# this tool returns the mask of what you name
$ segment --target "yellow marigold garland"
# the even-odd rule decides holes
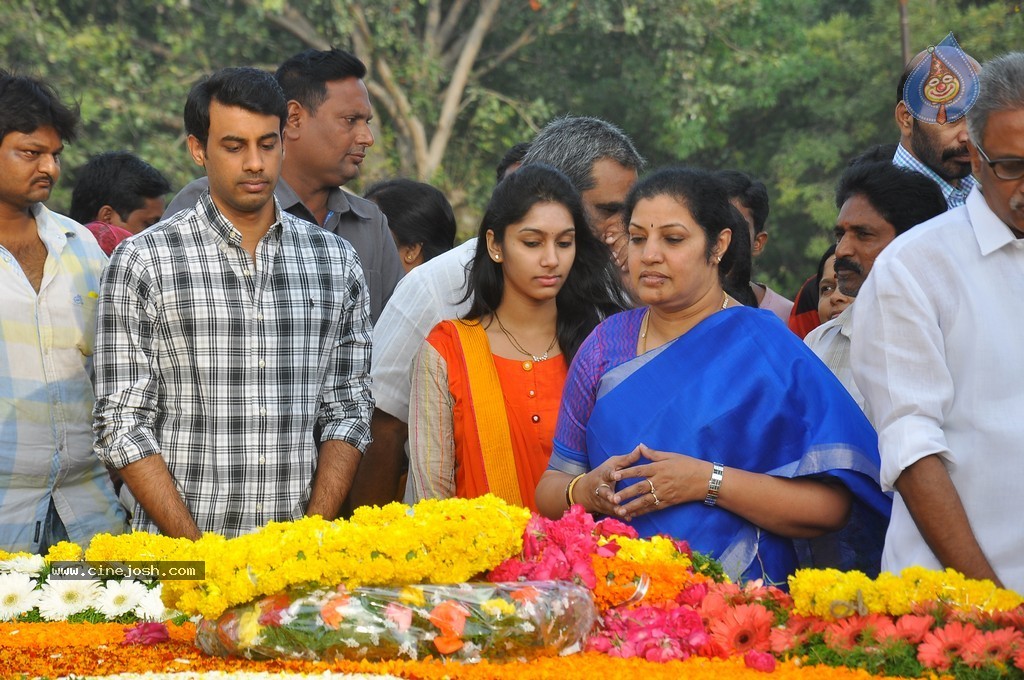
[[[395,502],[384,507],[359,507],[350,520],[327,521],[315,516],[291,522],[272,523],[256,532],[231,539],[209,533],[196,542],[139,532],[117,536],[97,535],[84,553],[87,560],[106,561],[151,560],[200,561],[206,563],[204,580],[163,580],[163,598],[166,605],[187,614],[215,618],[229,608],[301,583],[389,586],[416,583],[456,583],[465,581],[521,551],[522,537],[530,512],[490,495],[473,499],[424,500],[411,508]]]
[[[944,603],[957,610],[992,612],[1013,610],[1024,602],[1024,598],[1015,592],[998,588],[993,582],[986,580],[972,580],[953,570],[935,571],[919,567],[909,567],[897,575],[885,571],[875,580],[858,571],[844,572],[833,569],[816,570],[810,569],[799,570],[789,578],[790,591],[794,602],[794,614],[813,615],[829,620],[846,616],[853,613],[873,613],[899,616],[910,613],[915,603],[934,601]]]

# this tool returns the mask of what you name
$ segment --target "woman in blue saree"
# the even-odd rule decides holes
[[[644,536],[665,534],[688,541],[693,548],[716,557],[734,579],[761,578],[780,585],[800,566],[855,568],[876,574],[891,502],[878,486],[879,461],[875,431],[832,373],[771,313],[739,305],[722,290],[720,272],[729,270],[731,230],[746,227],[716,180],[706,172],[681,167],[659,171],[636,185],[627,199],[628,265],[634,288],[646,307],[617,314],[599,325],[579,350],[566,381],[550,464],[537,487],[537,506],[544,515],[558,517],[571,504],[628,521]]]

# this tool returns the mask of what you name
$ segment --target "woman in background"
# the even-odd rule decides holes
[[[706,171],[669,167],[635,184],[626,201],[629,270],[635,290],[645,307],[618,314],[601,323],[581,347],[567,378],[550,465],[536,491],[538,509],[546,516],[558,517],[572,504],[629,521],[643,536],[669,534],[720,560],[729,576],[783,584],[800,564],[865,569],[876,574],[891,502],[878,486],[879,459],[875,431],[830,371],[769,311],[740,306],[723,288],[724,273],[732,266],[731,233],[748,228],[730,204],[724,187]]]
[[[563,173],[542,164],[523,167],[504,179],[494,191],[479,230],[476,254],[468,275],[467,296],[474,300],[464,319],[444,320],[432,330],[413,364],[410,418],[410,483],[414,498],[474,497],[491,492],[512,503],[534,508],[534,491],[550,455],[555,422],[568,365],[581,343],[601,319],[628,304],[607,250],[589,229],[578,193]]]
[[[442,192],[428,184],[400,178],[377,183],[368,189],[363,197],[376,203],[386,217],[406,273],[415,267],[453,248],[456,235],[456,222],[452,207]]]

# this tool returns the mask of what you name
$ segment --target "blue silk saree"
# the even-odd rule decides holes
[[[696,502],[673,506],[635,518],[632,523],[642,536],[665,534],[688,541],[693,548],[718,558],[732,578],[755,579],[781,584],[800,566],[856,568],[876,575],[892,500],[878,486],[879,460],[876,433],[845,389],[809,349],[769,312],[745,308],[734,308],[714,314],[674,342],[635,357],[636,329],[642,309],[614,316],[598,327],[577,356],[571,371],[559,424],[585,423],[585,451],[573,450],[564,443],[573,438],[556,436],[552,469],[576,464],[592,470],[611,456],[628,453],[638,444],[783,478],[816,477],[842,482],[855,497],[849,522],[841,531],[813,540],[796,540],[775,535],[724,509]],[[634,348],[620,361],[598,356],[602,350],[624,351],[624,347]],[[591,395],[569,394],[589,381],[594,381]],[[604,367],[596,372],[576,363],[590,361]],[[592,412],[573,412],[574,403],[585,411],[592,402]]]

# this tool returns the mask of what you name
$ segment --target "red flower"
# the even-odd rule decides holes
[[[169,632],[165,624],[161,622],[141,622],[132,627],[126,627],[123,642],[123,644],[135,644],[152,645],[169,640],[170,636]]]
[[[435,647],[443,654],[449,654],[453,653],[462,647],[464,643],[461,638],[464,631],[466,620],[470,613],[462,604],[451,600],[446,600],[432,609],[429,615],[430,622],[438,628],[441,634],[434,638]]]
[[[510,595],[511,598],[523,604],[534,602],[539,595],[539,591],[534,586],[525,586],[514,591]]]
[[[926,634],[918,649],[918,660],[926,667],[944,671],[949,669],[956,658],[961,655],[964,648],[978,633],[977,629],[971,624],[964,625],[958,622],[950,622],[944,628],[940,628]]]
[[[770,673],[775,670],[776,660],[771,654],[750,649],[744,656],[744,662],[747,667],[762,672]]]
[[[600,537],[606,537],[623,536],[629,538],[638,538],[638,532],[633,527],[613,518],[605,518],[595,524],[595,534]]]
[[[770,650],[770,638],[773,616],[762,604],[752,604],[750,605],[739,605],[727,610],[720,619],[712,622],[710,627],[712,639],[725,654],[742,654],[751,649],[764,652]]]
[[[272,596],[266,597],[259,601],[258,606],[261,612],[258,620],[258,624],[265,625],[280,626],[283,613],[286,611],[290,604],[289,596],[284,593],[279,593]]]
[[[828,625],[825,630],[825,641],[829,646],[845,650],[849,650],[859,646],[892,638],[895,634],[896,627],[889,618],[883,615],[874,614],[867,616],[856,616],[845,618]]]
[[[347,604],[350,599],[349,595],[345,593],[333,597],[326,602],[321,608],[320,615],[325,625],[336,630],[340,627],[341,622],[344,618],[340,610]]]
[[[935,622],[934,618],[929,615],[920,615],[908,614],[897,619],[894,630],[890,633],[889,637],[897,639],[902,639],[912,644],[917,645],[923,640],[925,635],[930,631]],[[883,638],[879,638],[881,642]]]
[[[1002,628],[992,631],[983,632],[969,640],[963,647],[962,654],[964,661],[973,668],[981,668],[990,664],[998,662],[1002,663],[1008,660],[1013,651],[1024,643],[1024,636],[1018,631],[1011,628]]]

